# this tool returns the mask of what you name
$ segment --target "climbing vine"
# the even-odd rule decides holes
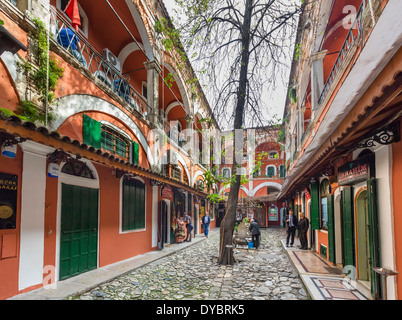
[[[29,79],[32,79],[34,85],[41,95],[40,101],[44,106],[47,100],[48,104],[50,104],[55,100],[55,92],[59,79],[63,77],[64,69],[59,64],[54,57],[48,55],[49,48],[47,38],[47,30],[45,24],[39,19],[35,17],[34,21],[36,28],[35,32],[31,36],[33,44],[37,48],[36,57],[36,65],[35,65],[28,61],[20,64]],[[32,102],[28,100],[23,100],[19,107],[18,113],[33,122],[38,121],[42,123],[51,122],[54,120],[54,115],[49,111],[46,119],[46,110],[43,108],[39,108]]]

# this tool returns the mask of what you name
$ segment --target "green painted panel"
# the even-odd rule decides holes
[[[311,184],[311,193],[310,191],[311,199],[310,210],[311,218],[311,222],[312,230],[319,230],[320,228],[320,221],[319,216],[320,206],[319,187],[319,183],[315,182]]]
[[[83,141],[84,143],[97,149],[101,149],[101,123],[91,118],[85,114],[83,114]]]
[[[123,214],[122,221],[123,231],[126,231],[145,228],[145,185],[137,180],[125,180],[123,183]]]
[[[132,163],[136,165],[140,164],[139,163],[139,144],[135,142],[132,142]]]
[[[328,247],[329,261],[333,263],[335,263],[335,237],[334,216],[334,195],[328,195],[327,198],[328,221]]]
[[[381,295],[381,280],[380,275],[372,270],[371,268],[376,267],[380,267],[379,237],[378,232],[378,223],[377,200],[377,179],[372,178],[367,181],[368,199],[369,240],[371,279],[371,293],[375,299],[380,299]]]
[[[62,184],[62,199],[60,249],[60,279],[62,280],[70,277],[90,270],[97,267],[97,248],[98,202],[98,190],[81,187]]]
[[[354,204],[353,187],[345,187],[342,191],[342,218],[343,250],[343,254],[344,266],[355,266],[354,249],[354,220]]]

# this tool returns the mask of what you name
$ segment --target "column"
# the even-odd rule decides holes
[[[148,104],[150,108],[148,111],[148,116],[151,123],[157,126],[159,122],[158,117],[159,119],[159,75],[161,72],[161,68],[159,64],[155,61],[148,61],[144,63],[147,73],[147,95]]]
[[[22,190],[21,193],[21,219],[20,254],[19,277],[19,291],[24,289],[43,283],[44,251],[44,231],[45,209],[46,177],[47,168],[46,167],[46,158],[48,154],[54,151],[54,149],[37,143],[27,141],[21,144],[23,152]]]
[[[158,221],[159,201],[159,187],[158,185],[154,185],[153,187],[152,185],[152,246],[153,248],[157,246],[158,246],[158,226],[159,228]]]

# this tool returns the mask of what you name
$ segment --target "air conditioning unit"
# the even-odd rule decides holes
[[[104,59],[118,71],[121,72],[121,67],[119,59],[108,49],[106,48],[104,49],[103,50],[103,55]]]

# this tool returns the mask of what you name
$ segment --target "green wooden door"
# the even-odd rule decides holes
[[[315,182],[311,184],[311,192],[310,190],[311,195],[310,212],[311,218],[311,222],[312,230],[319,230],[320,226],[319,212],[320,210],[319,183]]]
[[[328,221],[328,226],[327,224],[328,232],[328,249],[329,261],[333,263],[335,263],[335,236],[334,215],[334,195],[328,195],[327,198]]]
[[[60,281],[90,270],[97,268],[98,220],[98,190],[88,188],[62,184],[61,224],[60,245]]]
[[[353,187],[345,187],[342,191],[342,220],[343,252],[343,266],[355,266],[354,251],[354,233],[353,229],[354,225],[354,211],[353,209],[354,205]]]
[[[381,294],[381,290],[380,275],[372,270],[373,267],[380,267],[379,241],[378,228],[377,197],[377,179],[372,178],[367,181],[368,199],[368,207],[369,241],[370,260],[371,284],[371,290],[372,294],[375,299],[380,299]]]

